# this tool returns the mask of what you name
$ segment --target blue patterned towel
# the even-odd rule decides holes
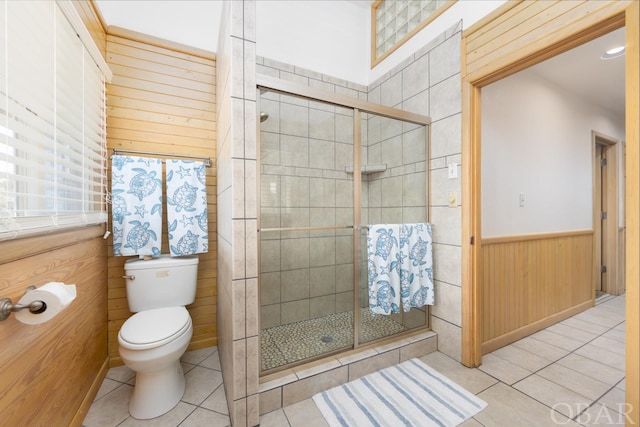
[[[420,307],[427,304],[433,305],[434,301],[431,225],[426,222],[416,224],[372,224],[368,226],[367,241],[369,307],[373,314],[388,314],[400,312],[400,305],[401,301],[404,312],[408,312],[411,307]]]
[[[434,304],[433,262],[432,253],[432,242],[431,223],[418,223],[416,224],[402,224],[400,228],[400,250],[402,261],[400,268],[401,290],[401,297],[404,311],[408,312],[411,307],[420,307]]]
[[[162,161],[158,159],[117,155],[113,155],[112,160],[112,208],[114,252],[114,256],[141,255],[159,255],[161,246],[162,214]]]
[[[398,224],[377,224],[368,226],[367,241],[369,306],[372,314],[385,314],[398,313],[400,309],[400,274],[399,264],[401,260],[399,249],[399,236],[400,228]]]
[[[206,171],[204,162],[177,160],[167,160],[166,164],[167,196],[167,212],[170,252],[172,256],[190,255],[208,251],[208,228],[206,186]]]

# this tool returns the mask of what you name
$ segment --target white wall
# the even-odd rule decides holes
[[[502,4],[505,0],[460,0],[428,26],[413,37],[376,67],[371,69],[370,41],[371,33],[370,24],[371,0],[257,0],[256,5],[257,55],[291,64],[367,86],[462,19],[463,28],[467,28]],[[120,27],[213,52],[217,50],[218,31],[220,26],[221,0],[94,0],[107,24]]]
[[[165,0],[161,1],[139,0],[94,0],[107,25],[119,27],[213,52],[217,51],[218,37],[220,26],[222,4],[222,0]]]
[[[592,228],[592,155],[591,131],[595,130],[619,139],[624,138],[624,118],[594,106],[577,96],[551,84],[528,69],[482,89],[482,236],[488,237],[587,229]],[[519,207],[519,192],[525,193],[525,206]]]
[[[368,37],[370,32],[369,1],[302,1],[258,0],[256,4],[256,51],[257,55],[294,65],[357,83],[367,84],[367,70],[366,66],[369,55]]]
[[[365,85],[370,84],[461,20],[463,21],[463,28],[467,28],[502,4],[505,0],[484,0],[478,1],[462,0],[458,2],[373,69],[371,69],[370,37],[371,1],[327,1],[304,1],[258,0],[256,6],[257,44],[256,48],[258,55]]]

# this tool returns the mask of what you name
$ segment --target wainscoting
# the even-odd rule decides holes
[[[19,323],[13,314],[0,323],[0,340],[2,347],[0,354],[0,412],[4,426],[80,426],[107,371],[107,327],[106,244],[102,238],[104,226],[98,225],[65,232],[1,242],[0,265],[3,274],[0,280],[1,297],[10,297],[15,304],[29,285],[41,286],[48,282],[62,282],[76,285],[77,297],[67,308],[48,322],[32,326]]]
[[[593,257],[593,232],[589,230],[571,232],[482,239],[482,284],[480,290],[482,305],[482,352],[487,353],[588,308],[594,304]]]

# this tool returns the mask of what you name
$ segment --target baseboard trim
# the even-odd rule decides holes
[[[91,386],[73,418],[68,426],[72,427],[81,427],[98,392],[109,369],[109,358],[107,357],[103,363]]]
[[[505,334],[482,343],[482,353],[483,355],[505,346],[554,324],[573,316],[595,305],[595,299],[591,299],[565,310]]]
[[[200,349],[213,346],[217,346],[218,342],[218,341],[217,337],[210,337],[212,338],[207,338],[196,341],[191,341],[187,349],[187,351],[197,350]]]

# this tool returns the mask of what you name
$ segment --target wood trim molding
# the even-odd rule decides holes
[[[593,164],[593,201],[594,205],[593,220],[596,242],[600,239],[602,245],[599,249],[596,244],[594,248],[594,292],[598,281],[596,275],[600,273],[600,261],[608,267],[601,285],[601,290],[612,295],[620,295],[619,278],[622,274],[618,271],[619,257],[619,207],[620,203],[619,190],[619,151],[621,142],[617,139],[596,131],[592,131],[591,145]],[[607,218],[603,225],[601,218],[601,209],[597,207],[597,202],[602,203],[601,194],[597,193],[602,185],[606,186],[606,196],[604,209],[607,213]],[[602,145],[607,163],[606,169],[597,170],[601,167],[596,162],[596,145]],[[600,182],[596,179],[600,175]],[[600,233],[598,237],[598,228]]]
[[[382,3],[382,0],[376,0],[371,4],[370,19],[370,36],[371,38],[370,47],[371,69],[379,62],[376,62],[376,53],[377,41],[376,43],[377,33],[376,10],[378,6]]]
[[[462,303],[461,324],[462,328],[461,361],[466,367],[475,367],[481,365],[481,336],[475,332],[481,330],[481,316],[482,290],[480,286],[473,285],[482,274],[480,235],[481,213],[479,196],[481,187],[480,167],[481,163],[479,147],[475,141],[479,141],[480,131],[480,89],[463,80],[462,85],[462,96],[463,112],[472,111],[473,116],[468,120],[462,120],[462,187],[461,196],[463,201],[469,201],[462,204],[462,287],[461,291]],[[463,53],[462,64],[463,74],[465,67],[465,56]]]
[[[95,63],[101,71],[106,81],[109,82],[112,80],[113,74],[110,68],[106,62],[101,51],[82,20],[72,1],[70,0],[57,0],[58,6],[69,22],[78,36],[87,52],[89,53]]]
[[[626,228],[626,264],[625,268],[626,298],[626,401],[630,406],[626,425],[640,425],[640,291],[639,287],[640,281],[640,31],[640,3],[635,1],[625,9],[626,39],[625,77],[626,91],[626,158],[625,163],[626,181],[625,190]]]
[[[99,23],[102,28],[103,31],[106,35],[108,27],[104,18],[99,8],[95,2],[95,0],[89,0],[90,5]]]
[[[564,237],[572,237],[586,235],[593,235],[594,231],[591,229],[586,229],[584,230],[580,230],[560,232],[530,234],[507,236],[503,236],[484,238],[481,241],[481,245],[484,246],[495,244],[517,242],[521,242],[535,240],[540,240]]]
[[[508,2],[497,9],[480,22],[463,32],[463,39],[469,45],[469,39],[479,37],[486,39],[490,37],[500,38],[500,42],[490,44],[492,51],[477,61],[468,60],[469,64],[473,63],[464,77],[477,86],[482,87],[562,53],[624,26],[624,9],[633,1],[629,0],[611,1],[589,1],[573,2],[581,8],[574,10],[571,15],[564,13],[559,17],[547,9],[554,6],[543,0]],[[512,42],[507,34],[491,33],[496,27],[502,30],[513,23],[514,29],[518,24],[529,20],[535,22],[536,27],[528,31],[525,41]],[[532,16],[521,9],[542,4],[542,11]],[[558,31],[549,31],[549,25],[558,27]],[[474,53],[475,49],[467,48],[466,54]],[[504,48],[506,42],[511,42],[509,50]],[[565,7],[565,2],[559,2],[559,7]],[[484,27],[475,25],[484,22]],[[566,23],[562,20],[571,20]]]
[[[105,231],[105,224],[100,224],[91,226],[56,232],[35,236],[1,242],[2,251],[0,251],[0,264],[6,263],[30,256],[52,251],[84,241],[96,238],[103,235]]]
[[[136,41],[158,47],[167,49],[178,52],[211,60],[216,60],[216,54],[213,52],[171,41],[145,34],[115,26],[109,26],[107,30],[107,35],[111,35]]]
[[[383,0],[376,0],[371,7],[371,69],[372,69],[383,61],[410,39],[439,17],[457,2],[457,0],[447,0],[444,4],[440,6],[438,10],[424,20],[408,33],[392,47],[378,58],[377,53],[376,9]]]

